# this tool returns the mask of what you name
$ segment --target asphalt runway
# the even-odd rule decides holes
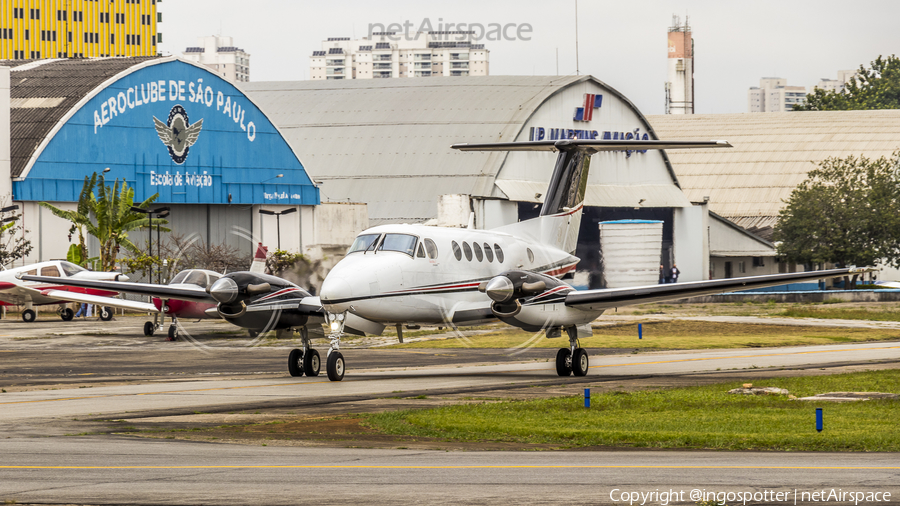
[[[802,500],[820,492],[876,494],[887,501],[868,501],[861,504],[898,504],[900,464],[897,454],[810,454],[798,453],[633,451],[601,452],[450,452],[332,448],[297,448],[246,446],[179,441],[84,438],[7,439],[0,441],[4,462],[0,467],[0,497],[20,503],[63,504],[347,504],[351,503],[426,504],[696,504],[698,494],[750,494],[748,504],[820,504],[825,501]],[[673,500],[658,493],[677,493]],[[854,504],[832,500],[827,504]]]
[[[900,504],[900,454],[815,454],[681,451],[455,452],[314,447],[268,447],[107,435],[77,435],[90,420],[149,418],[181,414],[291,408],[299,413],[331,404],[389,399],[398,395],[454,393],[621,380],[642,377],[678,377],[732,370],[754,372],[764,369],[826,369],[837,366],[894,363],[900,361],[900,343],[883,342],[785,348],[626,353],[622,350],[591,350],[591,370],[586,378],[559,378],[551,361],[553,349],[533,349],[514,355],[514,350],[345,350],[349,370],[343,382],[331,383],[325,376],[293,378],[283,371],[289,347],[275,341],[253,347],[248,337],[210,337],[200,342],[168,342],[135,334],[129,321],[125,335],[91,333],[91,322],[82,322],[83,327],[48,325],[49,330],[3,331],[0,340],[1,381],[7,391],[0,395],[0,500],[44,504],[328,504],[382,501],[401,504],[499,503],[572,504],[695,504],[689,495],[694,488],[704,493],[751,493],[749,504],[790,504],[795,499],[762,500],[764,493],[798,493],[796,504],[854,504],[846,501],[812,499],[812,492],[827,491],[881,493],[878,501],[859,504]],[[658,495],[662,491],[673,491],[677,500]]]

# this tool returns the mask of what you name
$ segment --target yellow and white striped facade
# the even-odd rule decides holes
[[[48,58],[121,56],[152,56],[157,54],[157,45],[160,41],[157,29],[158,18],[156,0],[1,0],[0,5],[0,59],[14,60]]]

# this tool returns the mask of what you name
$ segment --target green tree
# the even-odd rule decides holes
[[[778,245],[778,253],[785,261],[807,264],[826,263],[865,266],[881,261],[900,267],[900,182],[898,178],[900,155],[900,150],[889,159],[884,156],[874,161],[865,157],[829,158],[821,162],[793,192],[779,215],[779,221],[775,228],[774,238]]]
[[[14,262],[27,256],[33,250],[30,240],[26,239],[24,234],[29,232],[16,222],[22,216],[13,210],[9,215],[6,213],[0,213],[0,267],[5,268]],[[4,207],[0,202],[0,207]]]
[[[871,63],[871,69],[861,65],[857,75],[846,85],[844,90],[840,92],[815,89],[813,93],[807,95],[805,104],[794,107],[794,111],[855,110],[900,109],[900,58],[894,55],[885,58],[879,57]]]
[[[112,187],[106,184],[104,176],[95,173],[85,179],[76,210],[63,210],[43,201],[39,204],[48,209],[55,215],[73,222],[69,233],[77,231],[79,238],[77,253],[72,251],[71,258],[80,258],[85,266],[89,259],[85,239],[85,234],[98,238],[100,249],[97,266],[99,270],[107,271],[115,268],[119,251],[122,247],[135,254],[141,253],[128,237],[129,231],[169,223],[165,220],[148,218],[146,214],[136,212],[130,209],[134,205],[134,190],[123,181],[116,179]],[[136,206],[146,207],[153,203],[158,197],[158,192]]]

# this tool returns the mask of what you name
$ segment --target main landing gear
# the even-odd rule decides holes
[[[343,332],[344,320],[344,314],[327,314],[327,322],[331,331],[328,337],[330,341],[330,347],[327,354],[326,372],[330,381],[342,381],[346,368],[345,359],[340,351],[340,338]],[[305,372],[306,376],[318,376],[321,363],[319,353],[309,345],[308,329],[304,325],[301,329],[303,348],[292,350],[289,356],[288,367],[291,376],[302,376]]]
[[[559,376],[568,376],[572,374],[575,376],[585,376],[589,368],[589,359],[587,351],[580,347],[577,336],[577,331],[574,327],[567,329],[570,344],[569,348],[565,348],[558,350],[556,361],[556,369]]]
[[[57,311],[57,313],[63,321],[71,321],[74,317],[74,311],[70,308],[64,306],[60,306]]]
[[[319,375],[321,364],[320,356],[317,350],[311,348],[309,342],[308,329],[304,325],[301,330],[302,349],[295,349],[290,352],[288,363],[288,368],[289,372],[292,377],[299,377],[305,374],[310,377],[314,377]],[[329,371],[329,379],[331,377]]]
[[[166,305],[167,300],[163,300],[161,304],[162,312],[154,315],[154,319],[152,322],[146,321],[143,327],[143,332],[145,336],[152,337],[156,331],[161,330],[165,327],[165,317],[169,310],[167,303]],[[177,318],[177,317],[173,315],[171,317],[171,322],[167,330],[167,341],[177,341],[179,332]]]

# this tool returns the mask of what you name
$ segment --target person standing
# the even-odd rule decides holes
[[[673,264],[673,266],[671,270],[671,283],[677,283],[678,277],[681,271],[677,268],[677,264]]]
[[[666,282],[666,271],[664,265],[661,264],[659,270],[659,284],[665,284]]]

